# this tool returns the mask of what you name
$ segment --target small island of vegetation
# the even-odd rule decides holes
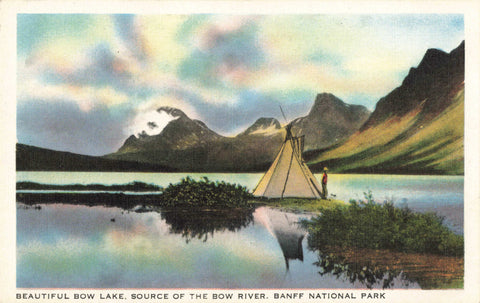
[[[334,207],[321,209],[321,214],[309,220],[302,222],[309,232],[309,246],[322,250],[325,246],[366,248],[375,249],[388,249],[401,252],[414,253],[428,253],[458,257],[464,255],[464,241],[463,236],[455,234],[444,225],[442,218],[433,213],[420,213],[414,212],[407,207],[398,208],[394,206],[392,202],[378,203],[374,202],[371,192],[365,194],[365,201],[351,200],[348,205],[338,205]]]
[[[378,203],[374,202],[371,192],[365,194],[365,201],[351,200],[349,204],[321,208],[320,213],[309,220],[303,220],[302,225],[308,232],[308,248],[317,252],[319,261],[315,264],[320,268],[319,274],[332,274],[338,277],[346,277],[352,282],[359,281],[369,288],[378,283],[384,288],[392,287],[396,277],[401,276],[408,281],[417,282],[423,289],[442,288],[463,288],[463,275],[464,237],[454,233],[445,226],[442,218],[433,213],[422,213],[414,212],[407,207],[395,207],[392,202]]]
[[[60,185],[42,184],[31,182],[17,182],[17,201],[30,205],[58,203],[94,205],[116,206],[126,209],[130,209],[137,205],[168,208],[240,208],[250,208],[254,205],[248,202],[253,199],[253,195],[243,186],[222,181],[211,181],[206,177],[196,180],[190,177],[185,177],[179,183],[171,184],[164,188],[156,185],[137,182],[119,185],[106,185],[94,184],[84,185],[80,184]]]

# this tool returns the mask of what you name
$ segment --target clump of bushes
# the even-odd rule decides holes
[[[365,194],[365,201],[350,200],[349,205],[343,206],[339,205],[332,208],[322,210],[321,214],[309,220],[303,221],[303,225],[309,230],[308,240],[310,247],[321,250],[327,246],[350,247],[377,249],[388,249],[405,252],[428,253],[451,256],[464,256],[464,237],[455,234],[444,225],[442,218],[433,213],[415,213],[407,207],[398,208],[394,206],[392,202],[378,203],[374,202],[371,192]]]
[[[246,206],[249,199],[253,198],[252,194],[243,186],[227,183],[223,181],[212,182],[206,177],[202,177],[198,182],[190,177],[186,177],[176,184],[170,184],[168,187],[164,188],[160,198],[163,206],[172,207],[186,206],[187,207],[195,206],[200,207],[242,207]]]

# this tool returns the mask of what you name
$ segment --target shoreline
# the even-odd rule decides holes
[[[195,171],[178,171],[158,170],[160,171],[152,170],[40,170],[32,169],[30,170],[16,170],[15,173],[28,173],[32,172],[47,173],[137,173],[180,174],[263,174],[266,172],[254,170],[248,171],[201,171],[203,170]],[[443,173],[433,174],[429,172],[419,173],[391,172],[371,172],[367,170],[355,171],[339,171],[329,170],[329,174],[344,175],[383,175],[406,176],[453,176],[464,177],[466,174],[451,174]],[[321,174],[323,171],[312,170],[312,174]]]

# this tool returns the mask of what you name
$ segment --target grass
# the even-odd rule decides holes
[[[416,213],[405,207],[400,208],[396,207],[390,202],[380,204],[374,202],[371,192],[365,194],[365,201],[359,201],[351,200],[349,205],[339,205],[321,210],[321,214],[309,220],[304,220],[303,224],[309,231],[308,246],[321,251],[327,247],[351,247],[373,249],[386,249],[408,253],[424,253],[458,257],[464,257],[464,236],[456,235],[443,224],[443,218],[439,217],[433,213]]]
[[[340,200],[311,199],[307,198],[282,198],[284,199],[276,198],[267,199],[263,198],[256,198],[249,200],[249,204],[266,205],[272,207],[283,209],[288,211],[297,212],[318,212],[323,209],[329,209],[341,205],[345,205],[345,202]]]

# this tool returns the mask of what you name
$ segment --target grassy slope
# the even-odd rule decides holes
[[[300,198],[285,198],[281,199],[253,199],[248,202],[251,204],[259,204],[295,212],[318,212],[322,209],[328,208],[332,208],[338,205],[346,205],[345,201],[337,200],[314,199]]]
[[[463,166],[464,100],[464,88],[456,94],[452,104],[440,115],[427,123],[418,124],[420,108],[400,118],[390,118],[386,122],[353,135],[341,146],[323,153],[308,163],[315,168],[325,165],[330,167],[339,172],[357,172],[423,173],[456,174],[463,174],[464,170]]]

